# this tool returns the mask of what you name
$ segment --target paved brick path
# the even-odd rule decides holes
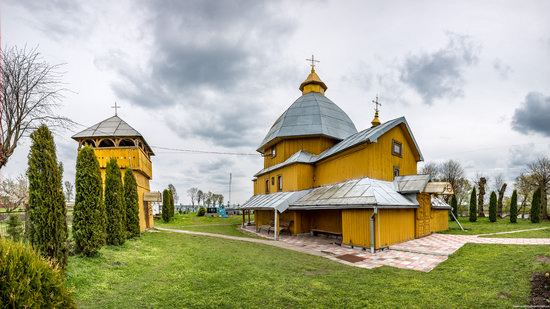
[[[264,244],[292,250],[308,254],[325,257],[334,261],[352,266],[371,269],[383,266],[388,266],[419,271],[428,272],[444,261],[453,253],[467,243],[488,244],[527,245],[550,245],[550,238],[484,238],[476,236],[441,234],[434,234],[391,246],[387,249],[372,254],[367,251],[356,248],[349,248],[337,245],[335,239],[300,235],[296,236],[282,236],[279,241],[269,240],[265,234],[256,233],[253,227],[247,227],[245,231],[262,237],[264,239],[239,237],[217,234],[161,228],[156,228],[160,230],[195,235],[216,237],[220,238]],[[358,261],[353,263],[345,260],[347,254],[358,258],[353,259]]]

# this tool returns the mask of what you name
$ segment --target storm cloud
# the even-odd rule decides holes
[[[470,36],[447,32],[448,42],[445,47],[432,53],[428,53],[412,54],[406,57],[403,65],[400,69],[400,81],[404,83],[416,91],[423,99],[425,104],[431,104],[437,99],[453,99],[464,95],[463,87],[465,82],[464,79],[464,72],[466,68],[476,65],[478,61],[481,48]]]
[[[529,92],[526,97],[519,107],[515,110],[512,121],[512,128],[515,130],[524,134],[537,133],[546,136],[550,136],[550,97],[538,92]]]

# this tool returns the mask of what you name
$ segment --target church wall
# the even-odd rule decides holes
[[[366,177],[383,180],[390,181],[394,180],[393,171],[394,167],[399,167],[400,171],[400,175],[412,175],[417,173],[417,156],[413,151],[413,146],[401,127],[395,127],[379,138],[377,142],[366,145],[359,145],[342,154],[317,163],[315,169],[315,187],[335,183],[355,178]],[[392,155],[392,140],[402,143],[402,157]]]
[[[313,154],[319,154],[323,151],[331,147],[335,144],[335,140],[325,137],[304,137],[300,138],[290,138],[283,140],[273,146],[276,148],[276,156],[266,155],[264,158],[264,168],[266,168],[283,162],[300,150],[304,150]],[[270,150],[265,152],[267,154],[271,152]]]
[[[432,232],[436,232],[441,231],[448,230],[449,226],[449,210],[433,209],[431,211],[431,224],[430,222],[431,230]]]
[[[269,193],[274,193],[279,191],[277,186],[278,176],[281,175],[283,181],[282,191],[286,192],[291,191],[295,191],[312,188],[313,184],[313,166],[311,165],[298,163],[283,167],[269,173],[259,176],[254,183],[254,194],[266,194],[265,186],[266,180],[269,180]]]
[[[379,213],[375,218],[375,248],[378,249],[409,240],[414,239],[415,235],[415,230],[414,209],[379,209]],[[370,248],[370,217],[373,211],[372,209],[348,209],[342,211],[342,240],[343,244]]]

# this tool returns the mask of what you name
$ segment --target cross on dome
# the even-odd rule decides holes
[[[312,72],[314,71],[315,63],[319,63],[320,62],[319,60],[315,60],[314,56],[312,53],[311,59],[307,59],[305,60],[312,63],[310,64]]]
[[[115,100],[115,105],[110,107],[115,109],[115,116],[117,116],[117,112],[120,107],[121,109],[121,106],[117,105],[117,103]]]

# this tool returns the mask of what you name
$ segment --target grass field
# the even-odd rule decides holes
[[[253,235],[240,230],[239,227],[242,223],[242,216],[231,216],[227,218],[213,217],[206,217],[208,216],[199,217],[192,213],[187,214],[175,214],[174,218],[170,222],[166,223],[159,219],[155,220],[155,226],[159,227],[172,228],[184,230],[221,234],[244,237],[254,237]],[[250,220],[254,220],[252,216]]]
[[[144,308],[217,307],[253,307],[260,308],[283,307],[384,307],[455,308],[460,307],[481,308],[508,307],[528,304],[529,280],[533,271],[548,270],[550,265],[535,261],[537,256],[550,254],[547,247],[539,246],[466,245],[430,273],[424,273],[387,267],[371,270],[361,269],[340,264],[323,258],[263,245],[205,237],[185,235],[165,232],[146,232],[139,240],[127,241],[123,247],[105,247],[98,258],[71,257],[67,273],[68,285],[74,289],[79,306],[83,308]]]
[[[469,222],[467,217],[459,217],[460,222],[467,231],[462,231],[455,221],[449,221],[449,230],[441,232],[439,233],[449,234],[472,235],[484,234],[509,231],[530,229],[546,227],[550,228],[550,221],[546,220],[536,224],[526,220],[518,219],[518,223],[510,223],[508,218],[502,219],[498,219],[495,223],[490,222],[488,218],[478,218],[476,222]],[[530,237],[530,235],[538,235],[526,233],[527,236],[520,236],[517,234],[506,235],[505,237]],[[535,238],[539,236],[531,236]],[[518,235],[516,236],[510,236],[512,235]]]

